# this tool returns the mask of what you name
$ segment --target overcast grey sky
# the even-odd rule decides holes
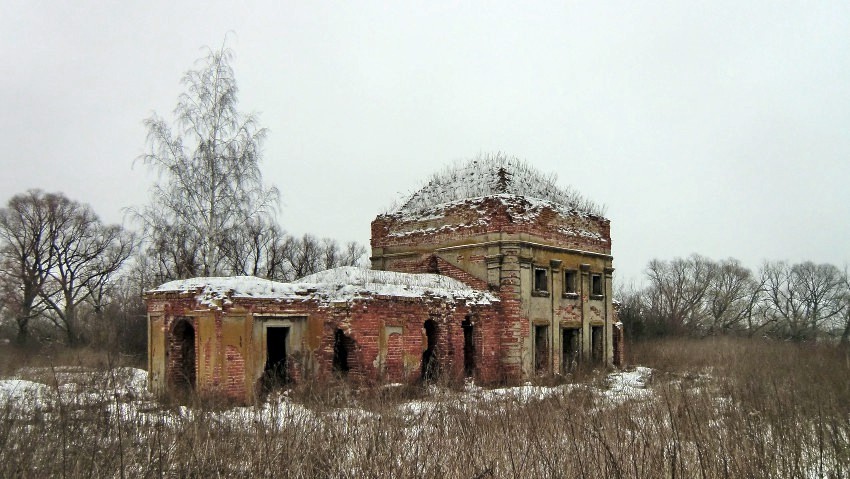
[[[179,80],[208,45],[218,47],[227,33],[240,90],[240,110],[256,112],[269,132],[261,165],[265,179],[283,192],[280,220],[285,230],[368,243],[370,221],[400,195],[415,189],[433,170],[480,153],[501,151],[521,158],[607,206],[612,225],[614,262],[620,280],[639,279],[648,260],[700,253],[714,258],[737,257],[753,268],[765,259],[812,260],[842,266],[850,261],[850,2],[713,1],[709,2],[420,2],[196,2],[49,2],[0,0],[0,144],[0,202],[30,187],[60,192],[92,205],[105,221],[122,222],[122,207],[144,204],[153,177],[133,161],[146,147],[143,120],[155,111],[168,119],[182,90]]]

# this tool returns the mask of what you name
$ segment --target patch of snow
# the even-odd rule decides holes
[[[437,206],[455,201],[494,195],[506,194],[542,200],[559,205],[569,210],[602,216],[605,209],[586,199],[571,187],[562,187],[557,185],[557,175],[542,173],[516,157],[509,157],[501,154],[483,156],[468,162],[450,167],[433,175],[424,186],[404,200],[399,207],[395,208],[391,213],[410,213],[425,212]]]
[[[632,399],[644,399],[652,395],[652,391],[647,387],[653,371],[649,368],[640,366],[628,371],[623,371],[610,374],[607,379],[609,388],[602,393],[603,397],[612,404],[619,404]]]
[[[474,289],[462,282],[445,276],[433,274],[415,274],[373,270],[348,266],[328,270],[311,275],[292,283],[284,283],[248,276],[195,278],[168,282],[149,292],[153,293],[172,292],[195,294],[200,303],[215,308],[228,298],[252,298],[278,300],[298,300],[315,299],[325,302],[348,301],[353,299],[377,296],[406,297],[437,297],[449,300],[463,300],[472,304],[487,304],[498,301],[497,297],[488,292]]]
[[[19,407],[28,405],[34,407],[42,406],[54,397],[54,391],[48,386],[44,384],[26,380],[18,379],[4,379],[0,381],[0,405],[13,403]]]
[[[530,383],[527,383],[521,386],[507,387],[485,390],[480,393],[481,398],[486,401],[491,401],[497,399],[511,399],[523,402],[527,402],[533,400],[541,400],[564,392],[564,386],[535,386]]]

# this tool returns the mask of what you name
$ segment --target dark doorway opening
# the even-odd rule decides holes
[[[613,361],[614,365],[618,367],[623,367],[624,356],[623,347],[623,332],[621,328],[615,327],[612,331]]]
[[[348,373],[350,369],[349,360],[349,355],[352,348],[353,340],[344,334],[343,329],[336,329],[334,336],[333,357],[333,370],[344,375]]]
[[[462,323],[462,327],[464,338],[464,373],[465,377],[473,377],[475,366],[475,348],[473,332],[474,332],[474,327],[470,318],[466,317]]]
[[[549,354],[548,325],[540,325],[534,327],[534,348],[535,370],[536,374],[544,374],[548,372],[549,364]]]
[[[267,359],[265,364],[263,386],[267,391],[279,386],[287,384],[289,379],[287,368],[287,362],[288,350],[287,346],[290,327],[266,327],[266,343]]]
[[[568,328],[562,330],[562,369],[564,374],[574,371],[577,367],[581,357],[581,330],[577,328]]]
[[[190,389],[194,389],[196,385],[195,330],[190,321],[184,318],[178,321],[173,330],[173,342],[172,353],[174,356],[173,360],[176,367],[174,382],[176,386]]]
[[[591,334],[591,343],[592,361],[595,363],[602,363],[604,356],[603,326],[593,326]]]
[[[425,348],[423,352],[421,365],[422,369],[421,376],[423,380],[432,380],[436,378],[438,373],[438,363],[436,354],[437,336],[437,325],[435,321],[428,319],[424,324],[426,339]]]

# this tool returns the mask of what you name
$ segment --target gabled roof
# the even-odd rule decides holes
[[[484,156],[446,169],[433,175],[423,187],[402,201],[399,206],[388,213],[420,214],[441,205],[467,199],[498,195],[512,195],[538,199],[554,203],[562,207],[561,209],[600,216],[604,216],[604,208],[582,196],[570,187],[561,187],[557,185],[557,175],[553,173],[547,175],[537,170],[518,158],[498,154]]]

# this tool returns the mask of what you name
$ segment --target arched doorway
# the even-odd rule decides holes
[[[341,375],[346,375],[350,369],[349,356],[353,348],[353,340],[346,335],[342,329],[336,329],[334,334],[333,357],[332,364],[334,372]]]
[[[470,316],[468,316],[461,322],[464,338],[464,377],[471,377],[474,375],[475,367],[475,353],[474,330],[474,326]]]
[[[171,360],[172,381],[175,386],[188,389],[194,389],[196,386],[196,378],[195,329],[188,318],[180,318],[176,322],[172,330],[172,336],[170,348]]]
[[[436,351],[438,329],[437,328],[437,323],[430,319],[424,322],[425,336],[425,347],[422,354],[421,369],[421,378],[426,381],[436,379],[438,372],[438,363]]]

